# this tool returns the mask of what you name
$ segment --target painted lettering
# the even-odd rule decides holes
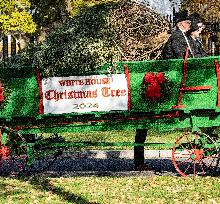
[[[45,98],[48,100],[52,100],[53,98],[52,94],[51,96],[52,92],[54,92],[54,90],[49,90],[45,92]]]
[[[53,100],[53,98],[56,102],[57,101],[65,99],[75,99],[92,98],[97,98],[97,89],[96,89],[92,91],[88,90],[90,91],[70,91],[68,92],[65,90],[61,92],[57,92],[56,90],[50,90],[46,91],[44,95],[45,95],[45,99],[48,100]]]
[[[59,82],[60,86],[65,86],[65,80],[60,80]]]
[[[112,97],[117,97],[124,96],[126,95],[126,91],[125,89],[121,90],[119,89],[113,90],[115,89],[111,89],[108,87],[104,87],[101,89],[102,95],[103,97],[107,97],[111,96]]]
[[[108,87],[103,87],[101,90],[103,98],[104,97],[109,97],[110,95],[110,88]]]

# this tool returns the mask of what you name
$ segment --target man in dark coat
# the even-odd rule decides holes
[[[174,20],[176,27],[176,28],[172,33],[167,43],[166,43],[162,52],[162,58],[165,59],[169,59],[184,58],[186,52],[187,46],[189,49],[189,57],[193,57],[193,55],[191,51],[191,48],[189,44],[188,40],[186,36],[186,32],[190,29],[190,26],[191,22],[189,17],[187,13],[187,11],[181,11],[174,16]]]

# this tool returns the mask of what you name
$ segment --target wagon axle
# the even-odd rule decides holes
[[[203,155],[203,150],[201,149],[194,149],[193,152],[190,157],[191,157],[192,160],[200,161],[202,159]]]
[[[23,136],[8,128],[1,128],[2,141],[0,149],[0,157],[2,169],[3,172],[8,174],[15,175],[19,174],[25,170],[29,169],[30,172],[41,172],[45,170],[56,161],[57,158],[61,155],[63,150],[73,148],[97,146],[131,146],[138,147],[136,146],[161,147],[171,147],[172,144],[148,143],[107,143],[103,142],[99,143],[83,142],[67,142],[61,137],[57,135],[47,138],[40,138],[35,140],[29,140],[32,142],[27,144]],[[183,134],[180,138],[178,138],[173,146],[172,155],[173,164],[177,171],[183,176],[194,174],[194,176],[199,175],[204,175],[217,168],[219,163],[219,149],[217,144],[208,135],[188,132]]]
[[[6,159],[10,153],[10,151],[8,147],[4,146],[2,146],[0,150],[0,156],[2,159]]]

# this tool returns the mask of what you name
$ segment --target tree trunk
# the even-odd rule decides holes
[[[16,54],[16,40],[12,35],[11,37],[11,56],[17,55]]]
[[[3,59],[7,58],[8,56],[8,36],[4,35],[6,36],[3,36]]]

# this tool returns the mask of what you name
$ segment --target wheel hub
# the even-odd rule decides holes
[[[203,150],[201,149],[194,149],[193,153],[191,155],[191,159],[198,161],[202,159],[203,154]]]
[[[8,147],[4,146],[2,146],[0,150],[0,153],[1,157],[5,159],[6,158],[7,158],[10,153],[10,151]]]

